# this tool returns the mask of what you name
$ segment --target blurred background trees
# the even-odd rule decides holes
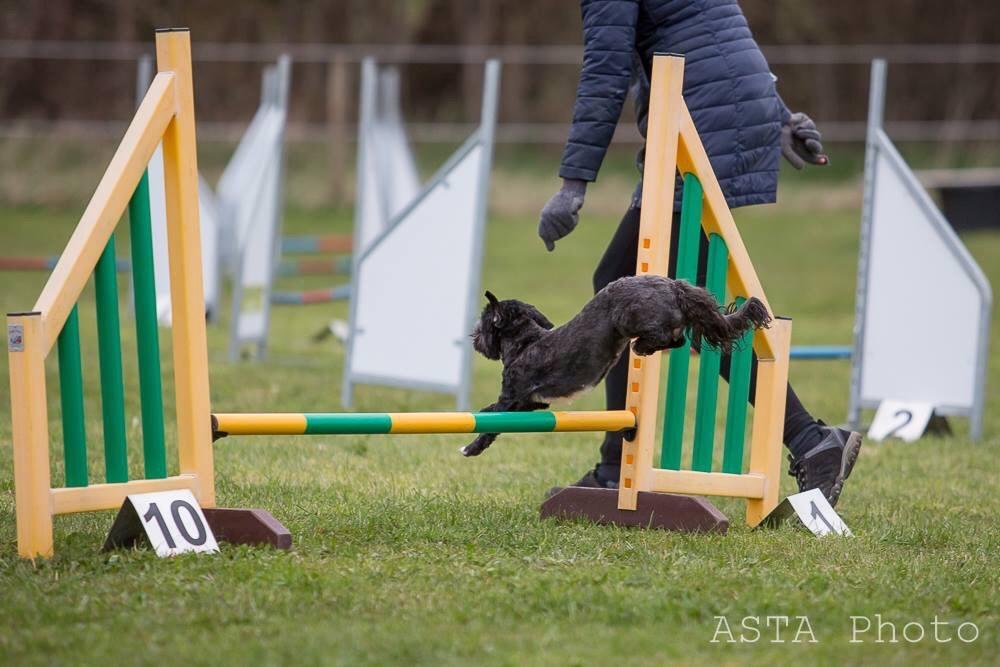
[[[579,3],[568,0],[246,0],[240,2],[188,0],[3,0],[0,4],[0,40],[62,40],[148,44],[153,26],[191,25],[196,45],[208,42],[264,44],[348,44],[372,46],[388,44],[578,46],[580,41]],[[993,0],[877,0],[747,0],[741,4],[761,45],[923,45],[1000,43],[1000,3]],[[134,96],[134,66],[127,62],[4,58],[0,59],[0,122],[28,118],[124,118]],[[903,109],[911,119],[992,118],[999,107],[998,62],[905,66],[909,71],[893,74],[892,108]],[[773,64],[788,104],[806,109],[816,117],[829,120],[864,120],[867,68],[862,64],[782,64]],[[572,64],[506,64],[502,122],[565,122],[569,114],[577,70]],[[409,65],[406,103],[421,120],[468,118],[468,110],[455,106],[455,87],[475,88],[475,68],[451,64]],[[201,119],[231,118],[233,108],[251,109],[258,96],[257,63],[206,63],[198,72]],[[294,117],[299,122],[321,122],[325,114],[323,66],[298,65],[295,72]]]

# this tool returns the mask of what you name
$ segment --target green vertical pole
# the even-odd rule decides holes
[[[690,342],[689,337],[683,346],[671,350],[669,359],[660,464],[660,468],[680,469],[687,388],[687,379],[690,357]],[[696,283],[697,278],[703,192],[699,181],[694,174],[688,173],[684,175],[680,228],[677,241],[678,245],[676,279]]]
[[[97,313],[99,357],[104,435],[106,480],[110,482],[128,482],[126,432],[125,428],[124,399],[118,297],[114,239],[112,235],[99,260],[95,272],[95,285]]]
[[[692,463],[692,470],[710,472],[712,467],[719,374],[721,359],[720,350],[702,341],[700,353],[700,364],[697,394]],[[709,245],[706,287],[715,297],[720,304],[724,303],[728,260],[728,251],[724,239],[715,233],[709,236]]]
[[[144,173],[129,203],[129,214],[133,288],[143,440],[144,472],[147,479],[167,477],[163,409],[163,404],[154,265],[148,178],[148,174]]]
[[[88,485],[88,473],[83,388],[78,309],[74,305],[57,339],[64,448],[65,482],[66,487],[84,487]]]
[[[724,442],[723,473],[742,474],[744,452],[746,421],[752,365],[752,343],[754,332],[749,330],[734,346],[731,354],[728,401]],[[736,299],[738,306],[746,300],[741,297]]]

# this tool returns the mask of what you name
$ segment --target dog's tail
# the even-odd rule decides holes
[[[693,341],[706,341],[714,347],[726,351],[749,330],[768,327],[772,319],[765,305],[757,297],[751,297],[737,307],[735,303],[728,305],[725,315],[720,311],[719,306],[713,295],[705,289],[677,280],[674,284],[679,308],[683,314],[692,334]]]

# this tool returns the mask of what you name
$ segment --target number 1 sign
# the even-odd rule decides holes
[[[762,526],[775,527],[787,521],[796,521],[817,536],[821,537],[830,534],[846,536],[852,535],[851,531],[832,507],[819,489],[810,490],[791,495],[779,504],[764,520]]]
[[[143,536],[161,558],[187,552],[200,552],[213,553],[218,551],[218,545],[210,527],[197,501],[189,490],[179,490],[141,494],[134,494],[127,497],[115,520],[104,546],[104,550],[134,546]]]

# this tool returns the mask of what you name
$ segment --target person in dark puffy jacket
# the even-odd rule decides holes
[[[645,138],[652,56],[659,51],[685,56],[683,94],[729,207],[773,203],[776,199],[780,154],[799,170],[806,164],[826,165],[820,133],[808,115],[790,112],[776,91],[774,78],[736,0],[582,0],[584,54],[572,123],[559,172],[564,184],[541,211],[538,233],[549,251],[577,226],[588,183],[596,180],[630,88],[635,96],[637,123]],[[813,418],[789,385],[783,439],[790,452],[790,473],[796,477],[800,491],[819,487],[831,503],[835,505],[860,450],[862,434],[829,427]],[[614,280],[635,273],[642,186],[641,179],[594,275],[595,293]],[[623,435],[608,432],[601,447],[601,461],[575,485],[608,488],[618,487]],[[608,410],[624,410],[627,378],[627,351],[605,378],[606,400]],[[674,276],[680,197],[675,197],[673,245],[670,250],[669,273]],[[703,235],[698,283],[703,285],[707,241]],[[721,375],[728,380],[730,360],[727,354],[722,361]],[[749,397],[755,396],[756,367],[754,363]],[[639,152],[638,164],[641,175],[644,149]]]

